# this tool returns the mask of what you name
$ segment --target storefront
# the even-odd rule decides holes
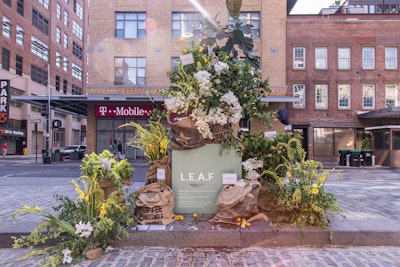
[[[26,146],[26,132],[25,130],[10,128],[0,128],[0,133],[1,139],[0,144],[2,145],[7,142],[8,147],[7,154],[10,155],[21,155],[24,153],[24,149]]]

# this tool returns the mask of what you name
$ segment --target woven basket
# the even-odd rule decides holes
[[[214,124],[210,125],[210,130],[212,134],[213,138],[214,139],[206,139],[206,143],[213,144],[217,144],[222,142],[225,134],[228,134],[232,127],[232,126],[229,122],[228,124],[222,125],[218,124]]]

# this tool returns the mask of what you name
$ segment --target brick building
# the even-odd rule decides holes
[[[88,11],[87,0],[64,0],[56,1],[44,0],[20,1],[2,0],[0,4],[0,15],[2,22],[2,33],[0,37],[0,45],[2,52],[0,79],[9,81],[9,94],[16,97],[42,96],[45,100],[41,103],[46,103],[46,99],[58,96],[81,95],[86,94],[86,72],[85,41],[88,22]],[[50,127],[49,135],[46,135],[46,117],[41,116],[42,108],[40,102],[30,104],[13,100],[10,96],[8,108],[8,120],[0,126],[2,141],[7,141],[9,148],[8,153],[13,154],[41,153],[41,150],[46,148],[46,137],[49,136],[50,147],[52,151],[70,144],[77,144],[82,142],[81,126],[86,124],[85,118],[65,112],[62,108],[56,109],[51,102],[50,125],[56,120],[61,122],[61,127],[55,128]]]
[[[198,36],[192,33],[199,30],[199,10],[188,1],[173,0],[169,1],[120,1],[94,0],[90,8],[90,41],[88,45],[88,97],[98,95],[98,101],[88,101],[88,128],[91,132],[87,140],[88,147],[94,151],[99,152],[108,147],[110,142],[115,139],[125,143],[133,136],[133,129],[117,127],[123,123],[131,120],[141,123],[147,123],[147,118],[137,114],[131,116],[128,110],[148,110],[154,105],[161,106],[162,102],[156,96],[160,89],[169,88],[169,81],[167,73],[174,65],[177,59],[182,53],[183,48],[189,46],[191,41],[197,41]],[[285,107],[286,87],[286,23],[287,5],[285,1],[276,0],[268,1],[257,0],[249,1],[244,0],[241,10],[242,14],[255,26],[253,32],[256,54],[262,58],[261,63],[263,77],[270,77],[270,84],[274,95],[278,98],[277,103],[271,103],[270,107],[275,110]],[[228,24],[228,12],[224,1],[203,0],[199,2],[213,19],[218,14],[217,20],[223,25]],[[140,151],[127,147],[126,154],[128,158],[137,158],[141,156]],[[148,94],[154,96],[154,102],[149,101]],[[259,125],[253,125],[254,128],[262,129]],[[182,43],[182,37],[187,40]],[[282,130],[282,125],[278,123]]]
[[[288,94],[299,96],[304,100],[290,105],[290,122],[294,129],[305,136],[305,144],[310,158],[322,161],[336,161],[338,157],[338,150],[351,149],[360,149],[362,140],[371,137],[368,127],[399,124],[399,118],[390,119],[391,116],[375,117],[368,119],[363,119],[361,114],[376,110],[398,106],[400,78],[398,68],[400,34],[400,18],[398,14],[376,14],[372,15],[358,14],[333,14],[329,15],[288,16],[287,23],[287,78]]]

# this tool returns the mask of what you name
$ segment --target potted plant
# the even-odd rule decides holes
[[[63,157],[62,154],[61,154],[59,149],[56,149],[54,152],[53,154],[52,152],[51,159],[53,162],[59,161],[63,161]]]
[[[123,159],[125,160],[121,160],[114,165],[113,169],[116,174],[122,179],[122,183],[125,185],[130,185],[131,183],[132,176],[134,172],[134,169],[128,161],[127,159]]]

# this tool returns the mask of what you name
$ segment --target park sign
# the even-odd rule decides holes
[[[216,205],[216,201],[219,194],[227,177],[233,177],[240,179],[242,175],[241,156],[232,149],[229,153],[224,152],[220,155],[220,144],[207,144],[199,148],[186,150],[172,150],[172,187],[175,197],[175,213],[192,213],[215,214],[219,211]]]
[[[8,121],[9,113],[9,102],[10,84],[10,80],[0,80],[0,125],[7,125]]]

